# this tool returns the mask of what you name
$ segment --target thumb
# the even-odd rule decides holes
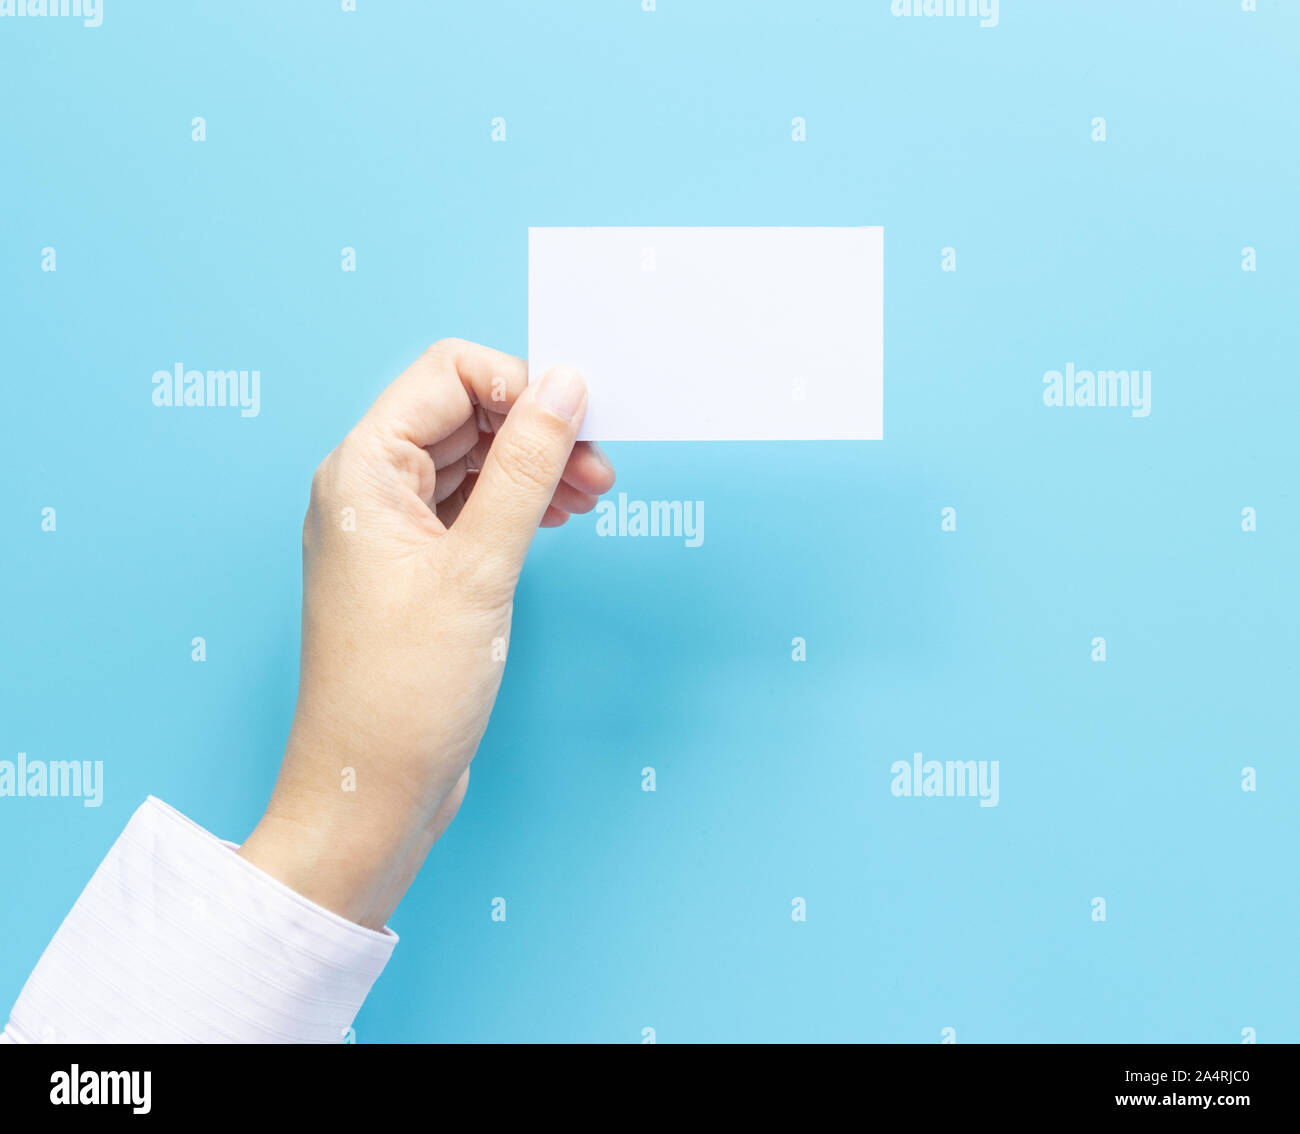
[[[475,484],[456,522],[456,528],[465,529],[479,552],[504,560],[507,566],[517,572],[559,482],[573,448],[586,409],[587,395],[585,380],[573,370],[554,367],[526,388],[510,409],[491,443]]]

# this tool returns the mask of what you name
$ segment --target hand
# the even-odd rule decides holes
[[[471,761],[485,730],[501,679],[516,583],[535,529],[590,511],[615,479],[609,462],[595,445],[574,442],[587,405],[586,384],[572,371],[550,371],[529,387],[525,361],[465,341],[445,340],[431,347],[389,387],[315,473],[303,534],[304,588],[302,654],[298,703],[281,771],[267,811],[238,853],[303,895],[359,924],[381,928],[464,798]]]

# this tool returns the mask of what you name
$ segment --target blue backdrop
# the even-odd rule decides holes
[[[888,0],[794,3],[705,0],[438,3],[104,2],[98,28],[71,17],[0,18],[0,534],[0,760],[103,759],[104,800],[0,798],[0,1013],[134,808],[153,792],[225,838],[244,838],[269,794],[294,706],[298,639],[300,523],[312,470],[381,389],[429,342],[451,334],[525,353],[528,225],[884,225],[885,232],[885,440],[858,444],[622,444],[609,447],[629,497],[705,502],[704,541],[598,537],[594,515],[540,535],[524,574],[505,684],[462,812],[391,922],[404,940],[357,1022],[358,1041],[476,1040],[781,1040],[1019,1041],[1298,1040],[1296,480],[1300,3],[1002,1],[996,27],[965,16],[893,15]],[[261,412],[156,409],[150,376],[176,365],[261,370]],[[1066,367],[1151,371],[1151,412],[1045,406],[1043,374]],[[923,759],[999,762],[999,802],[895,796],[892,764]]]

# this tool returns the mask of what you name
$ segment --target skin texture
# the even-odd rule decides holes
[[[585,383],[571,371],[550,371],[529,387],[524,360],[457,339],[432,346],[389,387],[315,472],[303,534],[304,594],[299,700],[281,769],[268,809],[238,853],[314,902],[360,924],[381,928],[463,801],[473,758],[488,722],[503,671],[516,583],[535,530],[589,511],[614,482],[614,471],[597,446],[574,442],[586,407]]]

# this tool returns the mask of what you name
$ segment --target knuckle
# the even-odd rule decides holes
[[[318,542],[322,514],[329,506],[333,476],[330,454],[317,466],[312,475],[309,498],[302,526],[302,549],[305,554],[314,548]]]
[[[451,337],[437,340],[426,349],[426,355],[441,357],[453,357],[460,353],[467,343],[464,339]]]
[[[329,458],[328,457],[317,466],[312,475],[310,488],[312,497],[316,498],[322,495],[325,491],[329,476],[327,466]]]
[[[354,479],[353,466],[355,466],[357,441],[353,433],[349,433],[338,446],[323,458],[312,473],[308,511],[308,519],[314,526],[320,517],[326,515],[335,509],[344,494],[343,481]]]
[[[346,434],[336,447],[321,462],[313,476],[313,492],[329,498],[338,497],[341,484],[355,482],[361,470],[383,459],[392,439],[380,431],[367,427],[362,423]]]
[[[312,510],[309,506],[304,517],[301,535],[301,551],[305,555],[312,551],[317,542],[316,523]]]
[[[311,481],[311,499],[313,504],[317,504],[328,499],[333,493],[336,480],[337,449],[326,456],[318,465],[313,473]]]

